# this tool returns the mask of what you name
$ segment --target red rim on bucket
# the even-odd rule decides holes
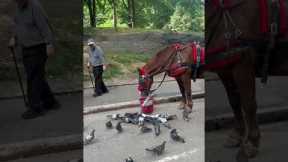
[[[154,101],[153,97],[142,97],[139,99],[141,108],[141,112],[145,114],[149,114],[153,113],[154,107]]]

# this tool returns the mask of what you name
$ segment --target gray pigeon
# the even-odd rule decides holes
[[[179,136],[176,129],[173,129],[172,131],[171,129],[170,136],[174,141],[185,143],[185,141],[183,137]]]
[[[111,121],[107,121],[109,122],[106,122],[105,126],[106,124],[106,128],[111,129],[113,128],[113,125]]]
[[[161,132],[160,128],[160,124],[158,122],[154,122],[156,123],[153,123],[155,134],[157,136],[159,136]]]
[[[165,148],[166,141],[165,140],[162,144],[151,148],[147,148],[144,150],[152,152],[158,155],[160,155],[164,152]]]
[[[94,139],[95,137],[95,129],[94,129],[85,137],[84,141],[84,145],[90,144]]]
[[[116,126],[116,131],[117,129],[118,133],[120,133],[124,130],[123,129],[121,125],[121,122],[118,122]]]
[[[130,157],[129,157],[125,159],[125,162],[134,162],[134,160]]]
[[[146,126],[141,126],[140,131],[143,133],[148,133],[152,131],[152,129]]]

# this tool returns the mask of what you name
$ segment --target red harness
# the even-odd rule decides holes
[[[258,2],[260,9],[260,31],[265,34],[270,32],[269,27],[269,19],[268,4],[267,0],[258,0]],[[286,33],[287,31],[287,22],[286,18],[287,18],[286,8],[285,7],[284,0],[279,0],[279,16],[280,20],[279,21],[279,34],[282,35]]]
[[[205,48],[201,47],[202,46],[198,46],[194,43],[191,43],[190,45],[192,49],[192,53],[191,53],[193,60],[193,64],[195,65],[199,64],[197,65],[204,65],[205,63]]]
[[[259,9],[260,15],[260,31],[265,34],[270,32],[270,28],[269,27],[271,22],[269,22],[269,10],[268,1],[272,1],[270,0],[258,0]],[[286,34],[288,27],[287,17],[287,13],[286,12],[287,8],[285,8],[285,0],[278,0],[279,2],[279,34],[282,35]],[[233,0],[213,0],[214,5],[217,7],[221,7],[225,9],[229,9],[233,6],[231,6],[232,2],[231,1]]]

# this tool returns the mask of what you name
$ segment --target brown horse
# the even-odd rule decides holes
[[[138,88],[141,93],[141,96],[144,97],[150,95],[152,92],[151,87],[153,83],[153,77],[158,74],[165,73],[165,77],[167,75],[175,77],[182,95],[182,100],[179,107],[180,109],[184,109],[183,114],[183,119],[188,119],[188,114],[192,112],[192,105],[193,105],[191,92],[191,80],[192,72],[196,72],[197,68],[191,68],[191,66],[195,64],[195,54],[193,58],[193,52],[197,48],[198,50],[200,46],[195,44],[189,44],[183,45],[177,44],[173,44],[161,50],[142,67],[139,71],[139,81]],[[177,77],[174,73],[174,71],[178,71]]]
[[[255,77],[260,75],[257,67],[265,68],[262,65],[266,57],[265,53],[268,51],[270,55],[268,72],[273,75],[288,75],[287,58],[283,53],[288,50],[283,43],[279,35],[274,35],[270,38],[271,34],[263,33],[263,24],[261,25],[263,16],[260,12],[261,8],[258,0],[205,0],[205,14],[206,24],[205,28],[206,32],[205,34],[206,56],[208,65],[217,62],[217,56],[219,61],[223,60],[225,52],[230,54],[224,57],[229,60],[225,65],[221,63],[222,67],[206,69],[217,73],[224,86],[235,117],[235,126],[234,130],[227,140],[227,146],[242,146],[238,155],[244,155],[247,159],[256,156],[260,142],[260,131],[258,126],[256,113],[257,107],[255,89]],[[265,48],[273,43],[270,49]]]

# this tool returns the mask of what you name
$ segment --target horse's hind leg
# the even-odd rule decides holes
[[[178,108],[180,109],[184,109],[185,107],[186,101],[185,90],[183,84],[183,83],[180,77],[176,77],[178,78],[175,78],[177,82],[182,96],[182,100],[181,100],[179,105]]]
[[[241,141],[241,137],[243,136],[244,127],[242,111],[241,112],[241,107],[240,96],[239,91],[234,80],[231,70],[226,70],[228,71],[219,72],[218,74],[225,88],[230,105],[232,108],[234,115],[234,127],[230,134],[229,135],[224,145],[226,147],[237,147],[239,146]]]
[[[253,157],[257,155],[260,138],[260,133],[256,117],[257,103],[256,103],[255,80],[255,73],[252,60],[248,57],[241,59],[242,62],[236,65],[234,69],[233,70],[233,75],[235,79],[235,82],[238,88],[240,96],[243,116],[245,128],[244,133],[245,131],[244,136],[241,147],[243,152],[249,157]]]

